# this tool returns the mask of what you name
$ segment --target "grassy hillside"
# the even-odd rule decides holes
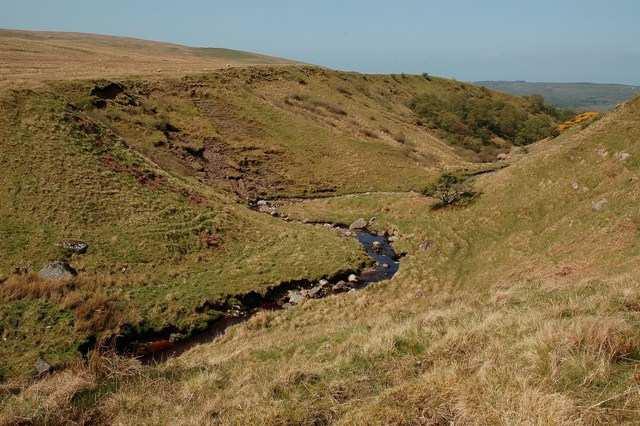
[[[396,231],[398,248],[410,252],[396,278],[360,292],[309,302],[296,309],[264,314],[234,328],[214,343],[202,345],[164,365],[148,369],[120,363],[118,373],[105,374],[105,367],[72,370],[52,377],[7,402],[4,416],[48,416],[86,416],[91,407],[96,418],[118,424],[200,423],[243,424],[318,424],[521,423],[558,424],[635,423],[640,405],[637,369],[639,353],[638,214],[640,151],[633,141],[640,140],[640,99],[617,110],[583,130],[567,132],[559,140],[533,145],[528,154],[513,159],[510,167],[467,183],[482,194],[468,206],[433,210],[434,200],[414,194],[363,194],[291,203],[286,212],[299,218],[345,220],[376,215],[378,229]],[[52,392],[64,383],[64,391]]]
[[[538,102],[431,76],[363,75],[302,66],[248,67],[193,73],[194,67],[172,76],[80,79],[75,75],[27,86],[14,79],[0,91],[0,384],[0,424],[102,423],[107,424],[360,424],[633,423],[640,408],[637,367],[640,357],[638,265],[640,98],[601,117],[587,117],[554,139],[562,113]],[[373,231],[390,235],[396,250],[405,254],[396,277],[361,290],[308,301],[290,309],[263,311],[224,333],[156,366],[113,353],[116,336],[198,335],[221,317],[222,304],[237,306],[243,297],[269,293],[277,285],[336,276],[361,268],[368,260],[357,241],[315,222],[349,223],[365,217]],[[67,258],[79,276],[64,281],[46,281],[35,274],[46,262]],[[258,199],[276,199],[282,220],[248,208]],[[445,190],[475,195],[449,207],[429,196]],[[80,239],[90,244],[87,254],[69,254],[59,246],[64,239]],[[55,367],[54,373],[34,379],[34,365],[41,358]],[[206,58],[210,51],[188,51]],[[95,349],[83,360],[80,350]]]
[[[236,66],[259,65],[292,64],[292,61],[258,54],[227,49],[205,48],[195,48],[173,44],[129,38],[90,34],[51,32],[41,32],[0,29],[0,56],[4,59],[0,65],[0,88],[15,85],[35,85],[47,80],[59,80],[116,77],[134,75],[157,76],[172,76]]]
[[[79,356],[79,349],[126,331],[140,336],[174,329],[188,336],[220,317],[216,308],[201,308],[252,291],[264,293],[280,283],[318,279],[361,267],[367,259],[357,243],[324,228],[288,223],[249,210],[247,203],[262,198],[330,196],[371,192],[421,191],[446,169],[471,171],[487,167],[467,162],[475,153],[439,139],[440,129],[417,124],[422,118],[411,109],[411,100],[428,92],[446,97],[453,86],[459,91],[476,90],[447,80],[408,76],[371,76],[336,72],[309,67],[227,69],[207,74],[157,80],[134,78],[121,80],[55,81],[33,89],[4,89],[0,101],[0,165],[4,171],[0,177],[0,281],[0,329],[5,340],[0,352],[6,361],[0,370],[2,377],[30,375],[39,356],[55,366],[67,365]],[[47,262],[67,258],[81,274],[71,282],[51,283],[38,278],[35,273]],[[69,257],[59,245],[68,238],[86,241],[91,247],[86,255]],[[521,100],[498,96],[517,106]],[[511,143],[502,140],[501,149],[507,151]]]
[[[132,324],[142,332],[174,325],[185,330],[201,327],[217,313],[195,310],[205,301],[256,290],[261,291],[280,282],[305,278],[317,278],[356,267],[364,260],[356,243],[320,229],[290,225],[254,212],[236,203],[235,198],[219,189],[205,185],[189,176],[162,169],[111,129],[96,122],[54,92],[14,91],[2,97],[2,140],[0,190],[1,275],[9,280],[1,287],[0,328],[5,339],[0,352],[4,361],[1,370],[3,376],[29,373],[37,356],[46,356],[52,364],[63,363],[78,357],[76,349],[85,339],[112,334],[124,324]],[[48,283],[25,271],[37,271],[48,261],[65,257],[57,243],[69,238],[86,240],[91,247],[87,255],[71,258],[72,265],[80,271],[79,278],[70,283]]]
[[[627,85],[617,84],[573,83],[544,83],[497,81],[482,81],[475,84],[494,90],[519,96],[541,95],[548,102],[556,107],[578,111],[608,111],[623,102],[627,101],[640,94],[640,87]]]

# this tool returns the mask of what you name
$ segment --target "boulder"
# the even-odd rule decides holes
[[[85,242],[77,240],[63,240],[57,245],[60,247],[76,254],[85,254],[88,249],[89,245]]]
[[[372,248],[374,252],[378,253],[382,252],[383,248],[382,243],[378,241],[374,241],[372,244]]]
[[[348,278],[348,282],[351,283],[356,283],[358,282],[358,278],[357,275],[353,274],[350,274]]]
[[[362,218],[359,218],[350,225],[349,229],[352,230],[361,230],[366,228],[368,224],[366,220]]]
[[[57,280],[70,279],[77,275],[77,271],[67,263],[62,261],[55,261],[47,264],[40,270],[38,274],[40,278],[50,280]]]
[[[333,291],[336,293],[346,292],[352,289],[351,288],[351,287],[347,285],[347,283],[343,281],[339,281],[333,288]]]
[[[38,376],[42,376],[52,371],[52,366],[44,360],[42,358],[38,358],[38,359],[35,364],[34,367]]]
[[[324,296],[328,293],[330,289],[330,285],[328,281],[324,280],[322,280],[319,285],[316,286],[307,291],[307,296],[310,298],[319,298]]]
[[[305,297],[301,291],[295,290],[290,290],[289,289],[287,298],[288,296],[289,303],[295,305],[300,303],[304,301]]]

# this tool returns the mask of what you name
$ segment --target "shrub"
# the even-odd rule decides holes
[[[454,205],[462,205],[467,203],[473,199],[477,194],[468,187],[465,182],[465,179],[455,175],[445,173],[440,177],[436,183],[427,187],[423,192],[424,195],[436,198],[441,202],[434,207],[444,207]]]
[[[548,137],[558,136],[557,124],[572,113],[546,105],[542,96],[525,97],[520,100],[497,96],[488,90],[461,85],[456,87],[456,91],[437,95],[429,93],[414,97],[408,105],[420,118],[427,127],[439,130],[445,139],[469,152],[474,152],[474,160],[481,161],[495,157],[496,138],[504,139],[515,145],[526,145]]]
[[[537,115],[531,117],[524,121],[518,130],[514,143],[517,145],[526,145],[551,136],[556,135],[556,127],[552,120],[547,115]]]

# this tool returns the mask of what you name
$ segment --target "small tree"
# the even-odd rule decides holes
[[[463,204],[469,201],[475,197],[476,193],[471,190],[465,183],[463,179],[457,176],[451,174],[445,173],[439,179],[436,183],[426,188],[424,194],[438,199],[440,202],[437,207],[443,207],[452,205]]]

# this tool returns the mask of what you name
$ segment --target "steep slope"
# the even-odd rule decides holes
[[[285,281],[318,278],[358,266],[364,259],[356,243],[320,229],[286,224],[251,211],[220,190],[163,170],[139,152],[128,147],[126,140],[81,113],[53,92],[7,92],[2,99],[2,139],[0,187],[1,280],[10,279],[0,289],[3,300],[0,321],[4,342],[1,349],[3,376],[29,372],[38,355],[46,356],[53,365],[78,357],[77,347],[85,340],[116,332],[124,324],[132,325],[142,333],[146,330],[158,330],[171,325],[186,330],[201,327],[216,316],[215,309],[195,309],[206,302],[252,291],[264,291],[269,287]],[[58,243],[68,238],[86,240],[91,247],[86,255],[72,257],[71,264],[81,272],[74,282],[48,283],[27,272],[37,271],[48,261],[66,257]]]
[[[103,396],[94,413],[117,424],[154,424],[167,419],[184,424],[217,423],[314,424],[517,423],[569,424],[634,423],[640,406],[637,371],[640,353],[638,327],[640,303],[638,233],[640,98],[586,128],[534,146],[504,170],[479,176],[472,184],[482,194],[468,206],[433,210],[434,201],[414,194],[368,194],[294,202],[283,208],[291,217],[343,221],[376,215],[376,228],[392,230],[398,237],[397,247],[410,252],[397,277],[361,292],[306,303],[297,309],[267,313],[233,329],[214,343],[203,345],[164,365],[138,372],[116,391],[95,384],[89,375],[69,388],[69,394]],[[43,386],[11,401],[8,413],[23,413],[28,405],[47,397],[47,389],[61,379],[71,384],[74,375],[52,378]],[[75,409],[87,414],[87,405],[75,405]]]
[[[3,59],[0,65],[0,87],[16,85],[33,84],[47,80],[58,80],[118,77],[130,75],[169,76],[199,72],[234,66],[290,64],[294,62],[286,60],[253,53],[225,49],[207,48],[195,48],[172,44],[129,38],[89,34],[54,32],[40,32],[0,29],[0,55]]]

